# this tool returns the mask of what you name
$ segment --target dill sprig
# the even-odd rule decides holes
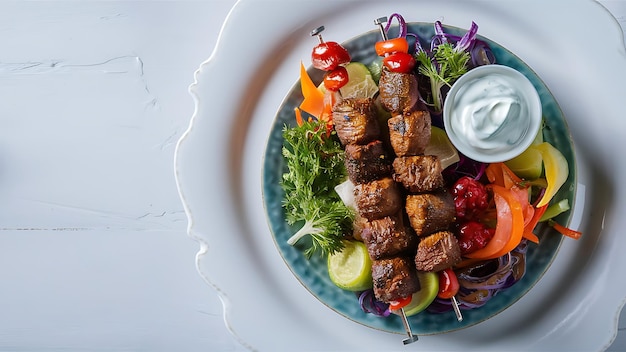
[[[443,107],[443,95],[442,88],[446,86],[450,87],[456,79],[467,72],[470,58],[470,54],[463,50],[457,50],[451,43],[447,42],[437,46],[429,53],[423,50],[418,51],[415,56],[416,60],[419,64],[418,72],[430,79],[432,99],[431,103],[435,112],[441,112]]]

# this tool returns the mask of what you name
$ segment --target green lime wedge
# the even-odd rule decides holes
[[[434,300],[437,296],[439,289],[438,275],[433,272],[418,272],[418,276],[421,289],[412,295],[411,303],[404,307],[404,311],[407,316],[412,316],[426,309]]]
[[[367,66],[359,62],[351,62],[345,66],[348,73],[349,80],[347,84],[340,89],[343,98],[372,98],[378,91],[378,86],[374,80]]]
[[[328,256],[327,260],[329,276],[332,282],[337,286],[345,290],[354,291],[360,291],[372,288],[371,261],[366,247],[363,242],[355,241],[344,241],[344,248],[340,251]]]
[[[430,141],[426,149],[424,154],[429,155],[437,155],[441,163],[442,169],[444,169],[460,160],[458,152],[454,146],[453,146],[444,130],[435,126],[431,126],[431,136]]]

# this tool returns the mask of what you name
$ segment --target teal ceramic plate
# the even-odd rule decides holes
[[[265,154],[262,183],[265,208],[278,251],[295,276],[313,295],[330,308],[349,319],[372,328],[397,333],[404,333],[404,327],[399,317],[395,316],[384,318],[364,313],[360,308],[355,294],[337,288],[328,277],[325,260],[316,256],[307,261],[300,248],[287,245],[287,239],[297,230],[287,225],[281,204],[283,193],[279,183],[282,175],[286,170],[281,151],[283,142],[282,135],[283,125],[294,125],[294,108],[299,105],[302,99],[298,83],[288,92],[272,126]],[[525,276],[512,287],[499,293],[481,308],[463,311],[463,322],[458,322],[453,312],[438,314],[423,312],[408,318],[415,334],[437,334],[456,330],[477,324],[501,312],[516,302],[538,282],[549,267],[557,254],[563,237],[547,226],[538,231],[540,245],[530,244],[527,254],[527,266]],[[528,66],[512,53],[498,44],[483,37],[478,37],[489,44],[496,58],[497,63],[514,68],[527,76],[539,92],[545,121],[544,138],[560,150],[569,162],[569,178],[554,199],[568,198],[573,205],[576,185],[575,172],[575,160],[572,142],[565,119],[555,99],[541,80]],[[379,32],[372,31],[342,43],[350,52],[353,60],[369,64],[377,58],[373,49],[380,36]],[[409,23],[409,31],[418,34],[422,41],[430,39],[434,34],[433,23]],[[557,219],[561,224],[569,224],[571,211],[560,215]],[[466,30],[447,27],[445,32],[456,35],[462,35]],[[321,81],[321,73],[311,69],[312,79]]]

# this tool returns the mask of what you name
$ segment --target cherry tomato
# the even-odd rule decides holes
[[[415,64],[415,60],[412,55],[402,52],[397,52],[386,56],[383,60],[383,65],[388,69],[393,72],[404,73],[409,73],[413,68]]]
[[[349,80],[348,72],[346,68],[342,66],[339,66],[333,70],[328,72],[324,77],[324,85],[328,90],[333,91],[337,91],[346,84]]]
[[[439,291],[437,296],[442,299],[450,299],[456,295],[459,289],[459,283],[455,273],[452,269],[448,268],[439,272]]]
[[[406,38],[396,38],[378,42],[375,45],[375,50],[378,56],[385,56],[388,54],[392,54],[398,52],[408,53],[408,43]]]
[[[390,310],[398,310],[406,306],[411,303],[412,297],[412,295],[409,295],[409,296],[402,298],[396,301],[391,301],[389,306]]]
[[[351,61],[350,55],[346,49],[336,42],[324,42],[314,46],[312,53],[312,63],[315,68],[326,71],[331,71],[338,67],[339,65],[347,63]]]

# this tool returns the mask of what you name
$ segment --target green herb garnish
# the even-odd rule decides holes
[[[441,112],[443,107],[443,95],[442,88],[446,86],[450,87],[457,78],[466,73],[468,69],[467,65],[470,58],[470,54],[463,50],[456,50],[454,46],[450,43],[442,43],[433,49],[430,55],[424,50],[418,51],[415,56],[416,60],[420,65],[417,72],[429,78],[431,87],[432,101],[429,102],[433,107],[436,112]]]
[[[284,143],[282,152],[287,164],[288,172],[283,174],[281,186],[285,193],[283,204],[286,214],[286,220],[289,225],[302,224],[300,228],[287,242],[293,245],[308,234],[311,238],[311,246],[305,250],[304,254],[308,259],[318,250],[324,256],[335,252],[343,248],[342,240],[344,233],[350,229],[354,214],[340,199],[334,188],[346,178],[346,171],[344,163],[344,152],[340,144],[332,135],[328,135],[325,122],[309,121],[297,127],[284,127],[283,132]]]

